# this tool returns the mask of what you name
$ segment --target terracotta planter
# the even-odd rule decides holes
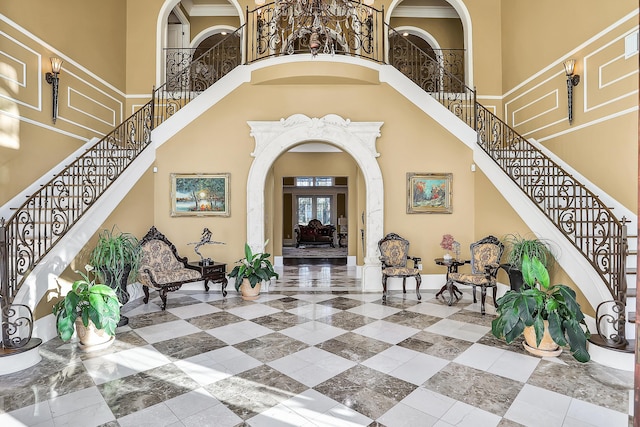
[[[90,319],[87,327],[84,326],[81,318],[77,318],[75,322],[77,336],[79,341],[78,346],[82,351],[87,352],[99,350],[103,349],[111,345],[115,339],[115,337],[109,336],[103,329],[97,329],[92,321]]]
[[[544,320],[544,332],[543,337],[539,345],[536,344],[536,334],[533,326],[525,327],[523,334],[525,339],[524,346],[527,351],[535,355],[545,357],[551,357],[559,355],[562,351],[562,350],[553,340],[548,331],[548,321]]]
[[[244,278],[242,283],[240,287],[242,298],[248,300],[252,300],[256,299],[259,295],[261,287],[261,283],[257,283],[255,287],[252,288],[248,278]]]

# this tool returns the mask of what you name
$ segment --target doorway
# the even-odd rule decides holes
[[[352,122],[339,116],[332,114],[319,118],[311,118],[302,114],[295,114],[290,117],[275,121],[248,121],[251,136],[255,139],[256,146],[252,154],[254,158],[247,177],[247,243],[255,250],[265,250],[264,243],[267,237],[273,238],[273,222],[268,220],[274,212],[266,210],[265,193],[268,179],[271,187],[273,183],[273,165],[279,157],[293,148],[306,142],[317,141],[333,146],[349,155],[357,165],[362,183],[362,191],[357,206],[349,209],[349,224],[359,224],[362,237],[362,245],[354,245],[352,251],[356,254],[358,266],[362,279],[362,290],[366,292],[369,283],[377,289],[380,282],[381,268],[378,256],[377,242],[381,239],[383,234],[384,192],[382,174],[377,161],[379,154],[376,149],[376,143],[383,122]],[[362,224],[357,220],[362,216]]]

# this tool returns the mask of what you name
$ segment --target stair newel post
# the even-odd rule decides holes
[[[9,338],[5,330],[8,324],[8,300],[9,290],[8,257],[9,251],[7,234],[7,230],[4,218],[0,218],[0,307],[2,327],[1,330],[3,347],[8,347],[9,341],[8,343]]]
[[[473,122],[474,129],[477,134],[478,128],[478,108],[476,90],[476,89],[475,85],[472,91],[473,103],[473,113],[474,117]]]
[[[155,126],[155,114],[156,94],[156,89],[155,84],[152,88],[151,104],[150,106],[151,118],[150,123],[151,121],[151,131],[154,130]]]

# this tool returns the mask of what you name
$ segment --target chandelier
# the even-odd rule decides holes
[[[266,0],[255,0],[257,17],[256,25],[259,53],[284,53],[291,54],[303,47],[308,47],[313,57],[320,53],[333,54],[337,51],[347,52],[367,50],[371,45],[373,20],[371,15],[376,11],[372,7],[374,0],[353,1],[349,0],[278,0],[265,6]]]

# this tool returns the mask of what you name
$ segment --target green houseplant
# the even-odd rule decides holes
[[[259,285],[264,281],[270,280],[273,276],[277,279],[280,276],[274,270],[273,266],[269,259],[270,253],[253,253],[248,243],[245,243],[245,257],[237,261],[238,265],[237,264],[227,276],[235,278],[235,287],[237,291],[241,291],[241,284],[248,282],[251,289],[255,289],[257,285],[259,293]]]
[[[512,290],[519,290],[523,284],[522,267],[522,263],[525,256],[529,256],[529,259],[537,258],[547,269],[551,268],[554,262],[555,258],[548,242],[543,239],[535,237],[524,237],[518,234],[509,234],[503,239],[506,249],[505,253],[506,263],[502,265],[503,269],[508,273]]]
[[[127,283],[134,280],[137,274],[141,256],[141,251],[138,240],[133,234],[117,231],[115,226],[110,230],[106,229],[99,233],[97,244],[91,253],[89,262],[95,268],[99,278],[105,284],[111,287],[116,293],[119,300],[123,305],[127,303],[129,299],[129,295],[126,289]]]
[[[93,344],[102,344],[113,340],[115,336],[115,330],[120,317],[120,304],[114,290],[107,285],[95,283],[95,276],[90,280],[89,275],[94,268],[88,265],[86,267],[87,273],[76,271],[82,277],[73,283],[71,289],[64,298],[57,302],[53,307],[53,312],[56,317],[57,327],[59,335],[63,341],[68,341],[73,335],[77,327],[80,343],[87,346],[91,344],[90,337],[85,340],[86,333],[80,328],[91,328],[92,324],[97,329],[103,331]]]
[[[530,327],[535,331],[535,343],[528,344],[539,346],[545,332],[545,322],[548,326],[548,333],[557,346],[569,346],[573,357],[580,362],[586,362],[591,359],[586,347],[590,335],[584,316],[576,299],[576,294],[574,290],[563,284],[550,285],[550,277],[547,269],[539,259],[535,258],[531,259],[524,254],[522,265],[524,284],[523,288],[518,291],[510,290],[497,300],[497,309],[498,317],[492,321],[492,331],[493,335],[510,343],[525,332],[525,328]]]

